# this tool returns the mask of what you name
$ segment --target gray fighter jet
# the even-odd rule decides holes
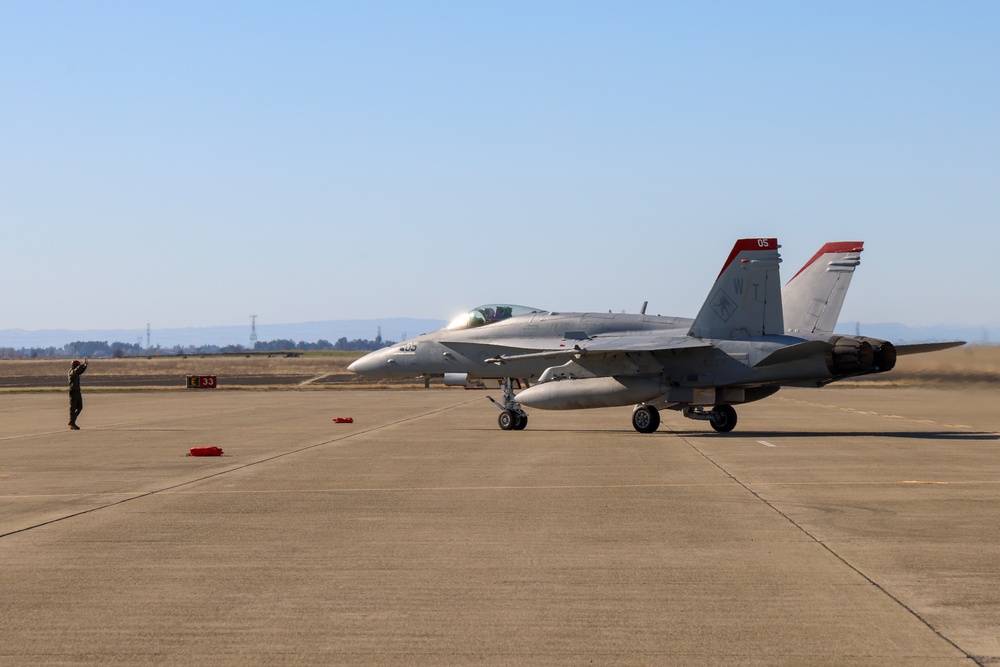
[[[645,315],[645,303],[639,314],[567,313],[499,303],[476,308],[443,329],[371,353],[350,364],[349,371],[377,378],[443,377],[448,385],[475,385],[485,380],[499,381],[503,391],[502,402],[489,398],[500,409],[499,424],[503,430],[524,430],[529,418],[522,406],[543,409],[577,409],[633,405],[632,426],[641,433],[652,433],[660,426],[660,409],[680,410],[685,417],[708,421],[717,432],[730,432],[737,423],[736,405],[767,398],[784,386],[820,387],[845,378],[892,370],[898,355],[933,351],[965,344],[958,342],[898,346],[870,337],[832,334],[863,245],[859,242],[828,243],[784,287],[780,287],[778,242],[774,237],[737,240],[698,315],[694,319]]]

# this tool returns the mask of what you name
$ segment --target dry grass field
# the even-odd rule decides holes
[[[863,381],[874,384],[887,383],[902,383],[906,384],[935,383],[1000,382],[1000,345],[968,345],[963,347],[926,354],[900,356],[893,372],[865,377]]]
[[[294,358],[281,355],[241,355],[132,357],[117,359],[91,359],[83,380],[84,388],[127,387],[186,388],[186,376],[191,375],[214,375],[218,377],[220,388],[239,386],[311,387],[345,383],[356,385],[361,381],[346,367],[362,353],[346,352],[340,353],[305,354]],[[47,360],[0,360],[0,388],[65,388],[70,360]]]
[[[420,381],[379,383],[364,380],[347,371],[347,366],[362,354],[355,352],[310,354],[294,357],[275,355],[166,356],[92,360],[84,379],[84,388],[184,388],[187,375],[217,375],[220,389],[237,388],[331,389],[336,387],[369,385],[384,386],[421,386]],[[893,372],[855,379],[849,382],[868,386],[914,386],[922,384],[981,383],[1000,383],[1000,346],[976,345],[927,354],[900,357]],[[65,389],[69,360],[0,360],[0,390],[26,390]]]

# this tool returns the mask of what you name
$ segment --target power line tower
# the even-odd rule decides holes
[[[250,318],[251,323],[250,346],[250,350],[254,349],[258,340],[255,324],[257,315],[251,315]]]
[[[146,332],[146,347],[147,349],[151,348],[151,327],[150,323],[147,323]]]

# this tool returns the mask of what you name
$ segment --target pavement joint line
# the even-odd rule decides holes
[[[879,417],[887,419],[908,421],[912,423],[928,425],[935,425],[962,430],[972,430],[971,426],[959,424],[944,424],[940,422],[932,420],[911,418],[899,415],[891,415],[880,413],[875,411],[825,404],[779,396],[775,400],[796,403],[808,406],[842,411],[854,414]],[[992,435],[996,435],[1000,436],[1000,432],[986,432]]]
[[[337,374],[336,372],[329,372],[313,377],[311,377],[305,380],[298,383],[297,386],[302,387],[308,386],[329,376]]]
[[[469,404],[480,399],[478,398],[457,403],[368,428],[342,434],[330,439],[315,443],[215,472],[193,479],[181,482],[157,489],[132,495],[35,524],[6,532],[0,534],[1,539],[114,507],[133,501],[162,494],[191,485],[238,471],[327,445],[420,419]],[[230,412],[239,412],[247,409],[241,408]]]
[[[363,493],[386,492],[501,491],[546,490],[645,489],[721,487],[731,486],[729,482],[719,483],[630,484],[588,485],[522,485],[431,487],[357,487],[335,488],[231,490],[162,490],[157,492],[172,495],[223,495],[256,494],[313,493]],[[126,492],[89,492],[73,494],[52,494],[0,495],[0,499],[9,499],[68,498],[99,495],[105,496],[132,495]]]
[[[93,426],[89,426],[85,429],[91,431],[114,430],[129,426],[154,424],[158,422],[171,421],[175,417],[157,417],[153,419],[137,420],[110,423]],[[0,437],[0,442],[18,440],[22,440],[42,436],[57,435],[72,432],[66,428],[61,428],[56,430],[10,436]],[[225,414],[235,414],[241,412],[252,411],[252,408],[235,408],[223,411],[213,411],[195,415],[194,418],[205,417],[210,417]]]
[[[38,432],[27,434],[11,436],[0,437],[0,442],[28,439],[41,436],[56,435],[69,432],[67,428],[60,428],[62,429],[52,431]]]
[[[730,479],[785,520],[811,540],[887,597],[921,623],[938,637],[961,653],[965,658],[982,667],[986,664],[960,646],[953,640],[945,635],[915,610],[840,554],[825,542],[817,537],[746,483],[741,480],[710,456],[704,452],[692,441],[682,434],[676,434],[681,440]]]
[[[514,485],[477,486],[427,487],[367,487],[316,489],[283,489],[240,491],[227,490],[211,491],[170,491],[169,494],[234,494],[247,493],[251,494],[308,493],[376,493],[399,492],[454,492],[487,491],[576,490],[613,490],[720,487],[731,486],[727,483],[684,483],[662,484],[617,484],[595,485]]]
[[[342,493],[392,493],[425,492],[512,491],[549,490],[610,490],[730,487],[730,482],[719,483],[675,483],[641,484],[577,485],[546,485],[447,487],[360,487],[299,489],[213,490],[196,491],[188,490],[163,490],[159,492],[170,495],[227,495],[250,494],[319,493],[337,494]],[[756,486],[778,487],[862,486],[933,485],[967,486],[1000,484],[1000,480],[980,481],[958,481],[887,480],[881,481],[828,482],[752,482]],[[56,494],[0,495],[0,499],[7,500],[50,498],[69,498],[98,495],[102,496],[133,495],[125,492],[88,492],[75,494]]]
[[[90,427],[88,430],[113,430],[128,426],[153,424],[163,421],[172,421],[176,418],[172,416],[166,417],[161,416],[151,419],[147,419],[126,421],[109,423]],[[246,407],[241,407],[225,410],[214,410],[200,414],[192,415],[185,415],[186,418],[214,417],[218,415],[226,415],[237,414],[243,412],[252,412],[254,408]]]

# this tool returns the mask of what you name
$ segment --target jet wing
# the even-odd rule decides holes
[[[690,348],[704,348],[713,347],[711,343],[698,338],[686,335],[671,335],[666,336],[662,333],[648,332],[635,332],[619,335],[599,336],[589,341],[580,342],[580,346],[585,349],[590,356],[596,353],[609,354],[620,352],[651,352]]]
[[[576,355],[603,356],[623,352],[651,352],[689,348],[705,348],[712,347],[711,343],[686,335],[665,335],[661,332],[635,332],[626,334],[603,335],[577,340],[548,338],[509,338],[477,342],[464,341],[456,342],[442,340],[441,344],[452,348],[466,356],[476,356],[476,350],[495,352],[500,347],[508,351],[489,360],[499,363],[515,359],[555,357]]]
[[[485,360],[492,363],[501,364],[506,361],[533,358],[552,358],[576,355],[582,353],[577,344],[568,340],[561,346],[552,338],[537,339],[531,338],[508,338],[495,340],[471,341],[456,341],[440,340],[440,344],[453,350],[462,356],[480,361]]]
[[[586,340],[559,339],[552,337],[531,338],[527,337],[501,338],[492,339],[452,341],[445,339],[439,340],[440,344],[453,348],[460,351],[465,350],[499,347],[527,351],[562,351],[566,349],[573,349],[573,346],[585,344]]]

